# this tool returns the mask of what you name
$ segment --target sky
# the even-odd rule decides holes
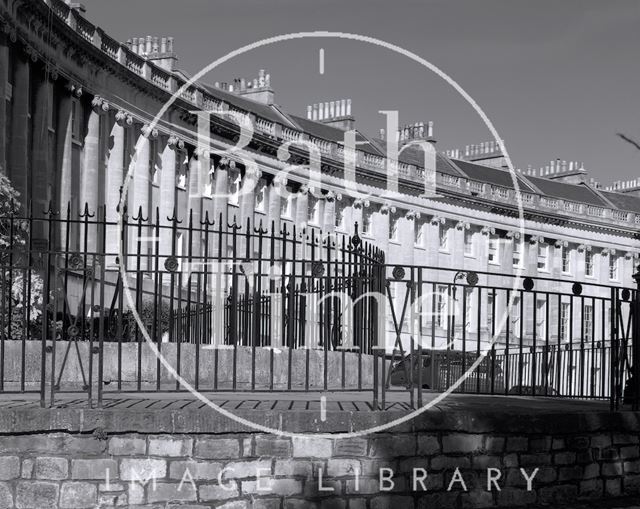
[[[555,158],[582,161],[590,176],[606,185],[614,180],[640,177],[640,151],[617,136],[618,131],[640,142],[640,3],[636,0],[425,0],[83,0],[87,18],[120,41],[143,36],[173,36],[179,67],[192,75],[231,51],[268,37],[294,32],[331,31],[365,35],[402,47],[425,59],[456,81],[483,109],[503,139],[516,168],[540,167]],[[401,124],[432,120],[439,150],[492,140],[489,130],[469,103],[439,76],[407,57],[371,44],[341,39],[307,38],[277,43],[244,53],[215,69],[205,78],[210,82],[256,77],[262,67],[270,74],[276,102],[290,113],[306,116],[306,105],[351,97],[357,129],[374,136],[386,125],[381,110],[398,110]],[[322,75],[319,68],[319,49],[324,48],[325,68]]]

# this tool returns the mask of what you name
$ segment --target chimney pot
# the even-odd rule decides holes
[[[162,37],[161,39],[160,48],[160,52],[164,54],[167,50],[167,44],[166,37]]]
[[[313,106],[309,105],[307,107],[307,119],[312,119],[312,107]]]
[[[169,53],[173,53],[173,44],[174,38],[172,37],[167,37],[167,50]]]
[[[158,37],[154,37],[153,39],[152,52],[154,53],[158,53],[159,51],[159,39]]]
[[[350,116],[351,114],[351,99],[347,99],[346,102],[346,116]]]
[[[146,54],[150,54],[152,51],[152,36],[147,36],[146,39]]]

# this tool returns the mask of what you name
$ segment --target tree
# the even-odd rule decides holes
[[[6,175],[0,173],[0,311],[2,315],[2,331],[8,339],[20,339],[25,334],[30,338],[37,338],[41,331],[43,304],[43,280],[34,267],[27,248],[30,224],[28,220],[19,217],[20,206],[19,194],[13,187]]]

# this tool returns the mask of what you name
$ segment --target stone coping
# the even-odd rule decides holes
[[[41,408],[33,406],[0,409],[0,434],[12,434],[42,432],[117,433],[137,432],[142,433],[246,433],[254,430],[224,416],[210,408],[169,409],[85,408]],[[496,433],[555,434],[605,431],[640,432],[640,412],[595,410],[590,411],[578,410],[562,412],[537,409],[526,411],[505,406],[497,409],[476,409],[427,410],[417,417],[388,430],[392,432],[441,431],[454,431],[466,433]],[[235,415],[271,428],[296,433],[344,433],[367,429],[387,423],[406,415],[406,411],[389,410],[383,411],[326,411],[326,421],[321,421],[318,411],[290,410],[257,411],[244,409],[234,411]]]

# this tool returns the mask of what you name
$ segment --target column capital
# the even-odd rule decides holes
[[[521,238],[521,235],[519,231],[507,231],[506,236],[506,238],[513,240],[513,239],[518,240]]]
[[[602,250],[602,254],[605,256],[614,255],[616,254],[616,249],[607,247]]]
[[[158,130],[157,128],[153,128],[148,124],[144,124],[141,129],[141,133],[145,138],[152,139],[156,139],[158,135]]]
[[[81,86],[73,83],[69,81],[65,86],[65,89],[72,95],[76,97],[76,98],[80,98],[83,94],[83,90]]]
[[[126,127],[133,125],[133,116],[124,110],[120,110],[115,114],[115,119],[119,126]]]
[[[634,253],[630,251],[627,251],[624,256],[625,258],[625,259],[629,260],[637,257],[638,255],[638,253]]]
[[[582,252],[586,251],[591,252],[592,250],[592,246],[588,244],[580,244],[577,248],[578,252]]]
[[[260,179],[262,175],[262,171],[256,166],[252,165],[248,165],[246,168],[245,173],[245,178],[256,180],[256,181]]]
[[[94,112],[99,113],[104,113],[109,111],[109,103],[103,98],[99,96],[94,96],[91,102],[92,108]]]
[[[446,220],[445,218],[437,216],[433,216],[430,221],[430,224],[434,226],[437,226],[445,224]]]
[[[385,203],[380,207],[379,212],[383,215],[387,215],[391,212],[393,215],[396,211],[396,207],[389,204],[389,203]]]
[[[460,221],[456,223],[455,228],[458,230],[466,230],[470,229],[470,225],[468,222],[462,221]]]
[[[5,34],[8,35],[9,39],[14,44],[17,40],[17,33],[15,28],[11,24],[6,21],[4,21],[2,29]]]
[[[485,226],[481,229],[481,233],[484,235],[491,235],[495,234],[495,227]]]
[[[369,200],[366,200],[358,198],[359,199],[354,200],[353,205],[354,208],[357,209],[367,208],[371,205],[370,204]]]
[[[540,242],[541,241],[541,237],[534,235],[532,235],[529,239],[529,244],[534,245]]]
[[[554,243],[554,247],[558,249],[564,247],[568,247],[568,241],[560,240],[556,240]]]
[[[421,215],[421,213],[416,211],[410,210],[405,213],[405,219],[410,220],[420,219]]]
[[[38,61],[38,54],[36,50],[30,45],[26,43],[23,44],[23,49],[25,53],[34,64]]]
[[[324,195],[325,200],[330,203],[334,202],[336,198],[336,196],[334,192],[330,190]]]
[[[170,136],[167,141],[167,146],[171,149],[176,151],[181,150],[183,150],[185,145],[184,141],[176,136]]]

